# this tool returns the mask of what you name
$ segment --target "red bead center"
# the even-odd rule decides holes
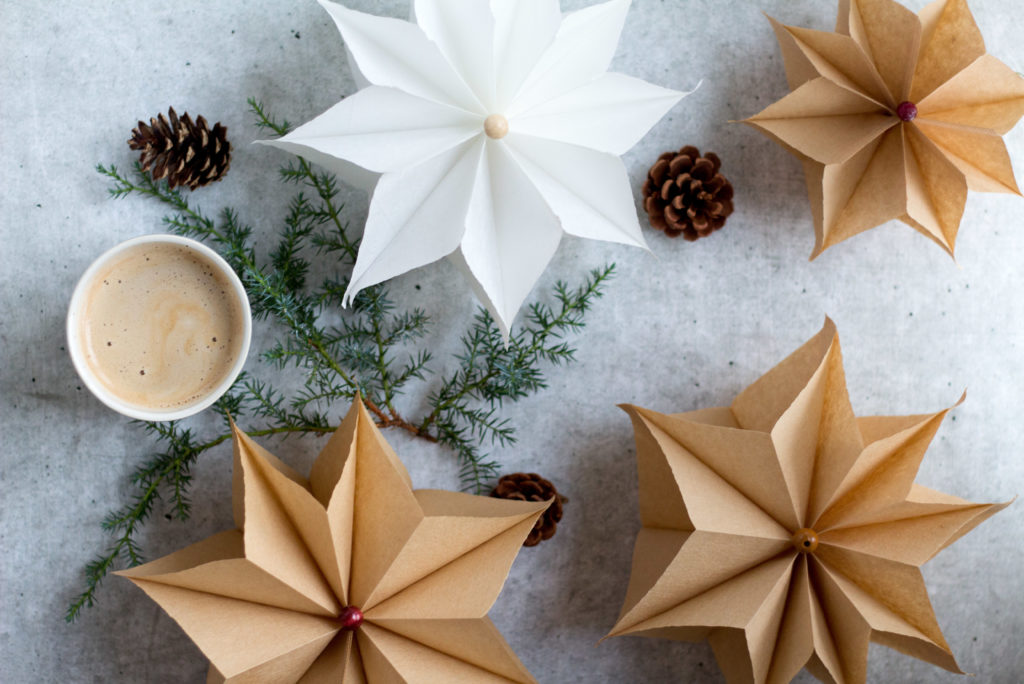
[[[364,616],[362,612],[359,608],[352,606],[347,606],[342,611],[338,618],[338,622],[340,623],[342,630],[346,630],[353,631],[358,629],[364,621]]]
[[[918,113],[917,107],[913,102],[905,101],[900,104],[897,109],[897,114],[900,119],[906,122],[912,121],[917,117]]]

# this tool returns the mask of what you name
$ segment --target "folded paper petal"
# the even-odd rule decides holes
[[[838,341],[838,335],[834,322],[826,317],[823,328],[812,338],[741,392],[733,401],[731,407],[739,426],[744,429],[770,432],[779,420],[812,380]]]
[[[671,421],[643,409],[628,407],[637,431],[651,436],[657,444],[657,448],[668,463],[675,485],[680,491],[690,524],[696,529],[727,534],[759,536],[771,539],[788,540],[791,534],[756,502],[750,500],[742,491],[748,488],[749,480],[737,482],[727,479],[699,459],[672,434],[658,424]],[[725,473],[734,474],[738,464],[727,455],[716,465]],[[781,483],[781,475],[776,467],[776,473],[768,472],[768,478]]]
[[[962,674],[939,627],[920,571],[917,567],[823,545],[818,555],[832,578],[839,584],[874,631],[873,640],[956,673]]]
[[[549,502],[520,502],[431,490],[411,491],[409,476],[357,396],[347,416],[317,457],[309,483],[233,426],[239,477],[235,494],[242,505],[245,528],[222,533],[169,556],[122,573],[158,602],[210,659],[207,681],[214,684],[273,681],[357,684],[382,681],[493,682],[534,682],[486,616],[502,587],[518,550]],[[343,608],[360,608],[364,617],[353,632],[339,620]]]
[[[624,633],[632,634],[675,627],[702,626],[713,629],[720,628],[746,629],[759,615],[779,613],[778,609],[784,601],[791,575],[793,558],[775,558],[736,575],[686,600],[670,609],[636,624]]]
[[[469,208],[470,192],[484,146],[482,135],[416,166],[383,176],[374,191],[367,222],[375,228],[364,235],[345,297],[347,303],[362,289],[442,258],[456,249],[463,237],[465,216]]]
[[[436,45],[415,25],[405,21],[358,12],[328,0],[318,0],[335,22],[349,51],[363,76],[375,85],[395,88],[415,96],[454,106],[486,116],[488,112],[466,83],[455,71]]]
[[[824,682],[865,684],[869,639],[956,672],[960,672],[938,625],[919,567],[1007,504],[976,504],[913,484],[926,449],[946,412],[927,415],[856,418],[849,403],[836,327],[827,319],[822,331],[744,391],[727,407],[668,415],[627,405],[634,427],[643,528],[636,539],[629,585],[620,615],[609,636],[630,635],[708,641],[728,682],[788,682],[804,668]]]
[[[433,617],[457,619],[482,617],[489,610],[501,589],[515,555],[534,526],[539,513],[518,523],[453,560],[372,607],[368,613],[375,621],[395,618],[414,619]]]
[[[356,464],[356,476],[355,489],[358,493],[359,505],[355,507],[352,537],[352,561],[349,592],[351,602],[365,611],[372,607],[371,599],[382,579],[393,567],[423,519],[423,512],[397,470],[389,462],[370,451],[363,451]]]
[[[975,128],[988,129],[1001,136],[1014,127],[1024,113],[1024,77],[990,55],[983,55],[920,102],[921,121],[940,121]]]
[[[923,121],[918,124],[918,128],[965,177],[968,188],[976,191],[1020,194],[1009,155],[1002,138],[990,130],[936,122]]]
[[[493,42],[495,31],[495,20],[490,8],[490,3],[479,0],[414,0],[414,13],[416,22],[427,38],[437,46],[453,69],[472,91],[486,112],[497,111],[495,80],[495,54]]]
[[[694,531],[696,527],[687,512],[687,505],[677,484],[672,466],[662,450],[660,437],[632,405],[619,405],[628,414],[632,422],[636,447],[637,468],[639,488],[648,495],[640,498],[639,510],[642,523],[647,528],[681,531]],[[674,535],[674,539],[681,545],[686,539]],[[664,560],[668,563],[668,555]]]
[[[574,145],[542,140],[519,134],[510,134],[508,144],[510,153],[557,218],[564,232],[577,237],[595,239],[646,248],[629,185],[627,172],[622,160],[613,155]],[[579,173],[580,167],[589,169],[586,178]]]
[[[335,175],[345,183],[369,193],[373,190],[380,178],[381,174],[369,170],[352,162],[324,153],[313,147],[279,139],[272,141],[256,141],[257,144],[263,144],[281,149],[301,157],[307,161],[321,166],[329,173]]]
[[[823,166],[821,183],[824,188],[824,199],[821,240],[812,257],[816,257],[825,249],[906,213],[907,199],[906,154],[903,139],[903,125],[892,128],[844,163]]]
[[[420,641],[416,641],[374,624],[365,626],[360,632],[359,638],[369,681],[374,682],[422,682],[426,684],[508,684],[512,682],[530,683],[534,680],[521,665],[516,669],[508,660],[508,652],[494,648],[480,637],[492,635],[500,639],[495,631],[474,634],[475,641],[485,641],[483,645],[491,658],[479,665],[470,654],[471,660],[462,659],[463,648],[445,639],[445,644],[450,648],[454,646],[455,654],[447,652],[444,647],[434,648]],[[458,638],[465,635],[466,629],[449,630],[449,636]],[[495,655],[503,659],[493,664]],[[491,668],[501,670],[495,673]],[[477,626],[478,630],[486,624]]]
[[[523,112],[514,119],[513,132],[580,146],[618,156],[628,152],[685,94],[618,73],[607,73],[590,82]]]
[[[364,234],[344,302],[348,304],[360,290],[447,256],[468,278],[469,284],[495,319],[506,342],[516,313],[552,257],[562,233],[644,246],[626,171],[616,155],[624,153],[684,95],[618,74],[607,74],[631,0],[611,0],[562,16],[558,0],[414,0],[414,23],[364,14],[325,0],[320,0],[341,31],[359,92],[273,144],[323,166],[355,186],[373,190]],[[543,142],[513,154],[507,149],[515,137]],[[509,125],[501,136],[483,124],[493,115]]]
[[[859,455],[852,468],[845,471],[841,480],[833,480],[835,486],[829,488],[829,499],[823,499],[822,509],[812,511],[812,519],[820,532],[842,524],[854,524],[863,520],[872,520],[879,509],[884,510],[906,500],[926,451],[948,410],[929,416],[891,436],[871,443]]]
[[[629,586],[626,599],[617,622],[611,631],[612,635],[627,633],[640,621],[666,612],[674,607],[762,564],[789,548],[789,541],[767,539],[759,537],[700,531],[688,532],[645,527],[640,531],[635,545]]]
[[[773,29],[782,55],[786,75],[789,88],[793,90],[821,75],[812,57],[807,54],[806,46],[802,45],[789,30],[790,28],[770,16],[766,15]]]
[[[768,682],[789,682],[817,655],[823,666],[833,677],[838,669],[835,645],[829,632],[824,612],[811,585],[807,557],[801,556],[796,559],[786,604],[781,613],[782,617],[778,632],[771,649],[775,656],[770,659],[770,669],[761,677]]]
[[[232,505],[232,512],[235,525],[240,529],[244,529],[245,524],[244,481],[245,472],[241,463],[243,446],[249,453],[256,455],[265,463],[304,488],[309,488],[309,481],[296,471],[244,434],[236,430],[232,424],[232,437],[238,435],[239,439],[233,441]]]
[[[867,667],[869,643],[872,635],[872,629],[865,617],[858,610],[856,604],[844,591],[850,584],[840,577],[841,585],[834,580],[829,570],[823,563],[816,561],[808,565],[814,590],[828,618],[831,632],[842,637],[835,642],[841,673],[827,672],[838,682],[858,683],[867,681]],[[822,680],[827,681],[827,677],[817,672],[809,664],[808,669]]]
[[[311,469],[310,488],[322,505],[327,506],[340,497],[346,497],[352,494],[339,491],[352,463],[358,458],[358,454],[369,453],[368,457],[386,461],[408,488],[412,489],[412,481],[407,470],[393,449],[384,438],[361,399],[353,403],[341,424],[321,451]]]
[[[826,492],[835,486],[839,474],[849,469],[855,460],[860,446],[859,429],[847,397],[839,341],[831,321],[827,320],[822,332],[787,361],[794,368],[807,364],[800,372],[802,377],[816,357],[821,360],[806,379],[806,383],[782,414],[772,426],[770,434],[800,523],[790,529],[803,527],[803,522],[815,518]],[[749,401],[756,398],[757,394],[750,394],[740,405],[749,411]]]
[[[897,124],[897,120],[876,103],[825,78],[815,78],[745,122],[757,128],[798,153],[822,164],[836,164],[848,161],[855,154]]]
[[[485,672],[504,678],[498,681],[533,682],[532,677],[502,637],[488,617],[474,619],[432,620],[379,620],[374,623],[399,636],[411,640],[464,662]]]
[[[771,20],[785,63],[791,94],[746,121],[799,157],[804,168],[817,238],[812,260],[829,247],[892,219],[899,219],[953,254],[968,189],[1019,194],[1009,157],[1000,138],[1024,115],[1024,78],[985,52],[984,43],[964,0],[936,0],[916,16],[895,0],[840,0],[836,33],[786,26]],[[908,102],[916,109],[900,111]]]
[[[497,111],[506,111],[539,60],[554,40],[558,32],[562,17],[558,0],[534,0],[528,3],[517,0],[490,0],[490,6],[495,19],[494,55],[495,53]]]
[[[795,90],[800,86],[816,77],[823,77],[835,84],[852,92],[859,93],[879,106],[892,108],[899,104],[893,98],[877,69],[863,49],[853,38],[848,35],[783,25],[773,19],[769,18],[782,45],[786,45],[787,65],[791,62],[802,71],[803,77],[796,83],[791,82],[791,89]]]
[[[530,110],[542,103],[576,89],[596,79],[607,71],[615,52],[631,0],[609,0],[565,15],[553,40],[535,65],[508,107],[507,114],[514,117]]]
[[[943,511],[936,512],[928,506],[916,506],[923,511],[918,515],[909,514],[912,509],[903,511],[904,518],[832,530],[822,534],[822,542],[849,550],[857,551],[893,561],[921,566],[954,540],[967,533],[985,520],[1004,508],[1007,504],[981,504],[965,503],[961,505],[950,505]]]
[[[316,118],[292,131],[282,138],[263,143],[287,150],[301,156],[308,156],[311,150],[334,157],[343,158],[374,173],[398,172],[427,161],[463,143],[481,132],[482,116],[388,87],[371,86],[346,98]]]
[[[913,225],[944,248],[952,257],[956,238],[966,202],[968,187],[966,177],[949,158],[916,127],[908,126],[905,131],[905,152],[907,187],[907,216],[913,221]]]
[[[368,684],[357,641],[354,632],[344,631],[337,634],[331,642],[298,681],[298,684]]]
[[[793,563],[793,558],[777,558],[761,564],[665,612],[639,623],[623,634],[630,634],[692,640],[708,638],[728,681],[742,681],[763,682],[772,657],[775,640],[788,591]]]
[[[237,530],[231,530],[216,535],[155,561],[123,571],[118,574],[133,580],[141,580],[198,592],[203,592],[263,605],[330,618],[338,614],[335,608],[320,605],[244,557],[243,534]]]
[[[256,451],[250,448],[251,440],[235,427],[236,451],[243,475],[245,511],[244,542],[246,559],[321,606],[330,614],[337,614],[340,607],[331,585],[340,586],[335,570],[333,580],[326,578],[320,563],[329,567],[334,556],[324,512],[308,490],[283,475]]]
[[[337,595],[348,604],[351,581],[353,539],[355,534],[355,493],[358,482],[357,472],[362,474],[363,486],[390,484],[383,494],[387,499],[391,512],[381,524],[390,525],[388,531],[400,539],[408,535],[408,531],[419,517],[419,508],[410,489],[411,481],[405,468],[380,433],[362,402],[354,402],[345,419],[320,453],[312,468],[311,477],[311,488],[321,505],[326,507],[339,575],[345,591]],[[377,524],[371,513],[364,510],[362,514],[364,527],[368,517],[371,525]],[[378,486],[369,490],[376,495]],[[387,547],[386,543],[373,545]]]
[[[556,217],[537,189],[513,158],[504,143],[488,140],[483,154],[479,158],[474,181],[466,181],[472,191],[461,247],[465,261],[473,277],[480,285],[502,331],[506,336],[516,314],[556,251],[562,232]]]
[[[934,15],[927,11],[922,13],[926,21],[911,92],[908,99],[915,102],[923,100],[940,86],[953,78],[986,53],[984,41],[965,0],[941,0],[932,4]]]
[[[239,600],[209,593],[193,591],[142,579],[131,579],[179,625],[228,682],[241,675],[251,676],[250,681],[297,680],[311,665],[339,631],[339,625],[331,619]]]
[[[540,514],[547,508],[547,503],[511,506],[491,505],[508,503],[458,493],[433,490],[417,490],[417,499],[424,516],[393,562],[361,604],[372,619],[433,617],[442,618],[483,617],[497,597],[516,555]]]
[[[635,409],[646,422],[656,427],[677,443],[690,458],[694,458],[736,489],[746,499],[750,501],[781,525],[789,529],[798,529],[801,525],[803,506],[798,513],[790,495],[784,472],[770,434],[762,432],[721,426],[702,422],[700,413],[695,416],[688,414],[665,415],[643,409]]]
[[[317,569],[329,586],[334,598],[342,602],[332,601],[327,606],[334,616],[347,601],[349,534],[339,538],[338,532],[351,532],[345,521],[327,511],[307,487],[292,480],[279,471],[253,447],[255,443],[234,426],[234,434],[239,453],[239,462],[244,472],[256,474],[255,479],[269,491],[284,518],[280,522],[283,534],[298,539],[316,563]],[[265,540],[249,526],[248,538],[249,558],[271,559],[279,549],[278,540]],[[265,491],[249,492],[247,487],[247,494],[254,499],[253,504],[258,507],[273,507],[265,497]],[[302,581],[295,586],[303,586],[307,581]],[[291,529],[286,529],[285,523],[290,523]],[[257,528],[264,524],[258,520]]]
[[[849,34],[858,43],[872,61],[886,85],[893,102],[898,103],[909,99],[922,32],[921,23],[917,16],[895,0],[850,0],[850,11]]]

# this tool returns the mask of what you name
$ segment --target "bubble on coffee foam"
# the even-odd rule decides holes
[[[223,353],[234,345],[233,336],[221,334],[205,336],[211,342],[206,345],[201,332],[187,342],[180,339],[173,346],[179,355],[191,356],[198,374],[189,376],[199,379],[191,387],[179,386],[177,396],[166,394],[161,398],[153,396],[164,392],[165,379],[159,359],[141,358],[147,351],[138,348],[142,340],[132,334],[133,325],[123,328],[124,335],[107,330],[107,326],[119,328],[126,319],[115,307],[111,319],[103,322],[103,337],[97,341],[113,366],[121,365],[111,377],[123,378],[128,392],[136,392],[142,404],[161,409],[177,408],[191,404],[205,396],[215,388],[225,366]],[[191,253],[164,268],[162,263],[148,264],[137,279],[134,271],[126,279],[123,273],[116,273],[105,283],[111,285],[120,279],[120,287],[105,288],[111,297],[121,298],[126,289],[151,297],[173,293],[172,298],[183,296],[193,300],[200,309],[218,316],[219,296],[227,297],[231,294],[219,277],[217,283],[210,283],[208,278],[218,278],[218,272],[204,259],[198,259]],[[156,366],[146,367],[144,377],[140,377],[140,367],[124,354],[134,355],[137,361],[157,362]],[[164,252],[182,253],[173,247],[161,247],[152,251],[159,252],[153,258],[163,259]],[[148,250],[143,259],[151,262],[152,252]],[[153,288],[151,283],[159,283],[159,287]],[[116,370],[108,365],[109,372]]]

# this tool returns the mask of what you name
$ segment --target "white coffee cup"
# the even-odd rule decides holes
[[[194,240],[170,234],[154,234],[127,240],[108,250],[92,263],[78,281],[71,298],[66,326],[69,352],[74,366],[86,387],[101,401],[113,410],[135,419],[156,422],[176,420],[195,414],[209,407],[229,389],[243,368],[250,346],[252,327],[251,309],[243,285],[229,264],[213,250]],[[153,250],[174,253],[184,250],[199,268],[210,267],[209,275],[219,283],[225,283],[229,286],[220,290],[222,300],[237,308],[238,320],[231,326],[232,348],[237,354],[229,368],[218,375],[216,382],[212,379],[203,386],[202,392],[175,406],[155,406],[125,399],[126,391],[121,396],[112,388],[109,380],[105,383],[90,362],[85,327],[90,324],[86,317],[89,300],[96,297],[97,288],[109,284],[101,277],[120,261],[128,259],[147,246],[153,246]],[[159,371],[168,375],[173,369],[163,365]],[[123,332],[129,336],[133,333],[126,328]]]

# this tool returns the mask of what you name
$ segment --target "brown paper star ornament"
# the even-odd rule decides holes
[[[308,481],[235,428],[233,507],[237,529],[219,534],[158,560],[121,572],[154,599],[184,630],[210,660],[208,682],[337,682],[341,683],[416,682],[535,682],[487,616],[526,535],[548,504],[518,502],[436,490],[413,490],[406,470],[378,430],[358,398],[349,414],[318,456]]]
[[[792,93],[745,121],[776,141],[803,161],[817,237],[812,259],[831,246],[892,219],[900,219],[944,248],[952,256],[968,190],[1020,194],[1003,137],[1024,113],[1024,78],[989,54],[965,0],[936,0],[917,15],[893,0],[841,0],[835,33],[783,25],[772,19]]]
[[[819,334],[744,391],[729,406],[668,415],[632,406],[624,407],[632,418],[636,440],[642,527],[635,544],[631,577],[623,608],[611,635],[639,635],[690,641],[709,640],[727,682],[788,682],[804,667],[822,681],[846,684],[865,683],[869,639],[957,673],[961,672],[939,628],[919,566],[1008,504],[975,504],[913,483],[924,453],[947,411],[917,416],[855,418],[847,396],[838,338],[831,320]]]

